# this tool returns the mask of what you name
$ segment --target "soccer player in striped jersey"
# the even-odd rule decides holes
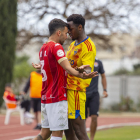
[[[52,132],[51,140],[62,140],[63,129],[64,130],[68,129],[68,119],[67,114],[68,108],[67,101],[66,80],[66,72],[71,75],[81,78],[91,78],[97,76],[97,72],[94,72],[87,74],[85,72],[81,73],[73,68],[71,66],[65,55],[64,49],[63,49],[62,45],[67,38],[68,28],[67,29],[67,24],[63,21],[59,19],[53,19],[49,24],[49,28],[50,36],[48,42],[45,43],[41,48],[39,54],[40,64],[42,65],[32,65],[36,68],[40,68],[41,67],[42,77],[42,84],[41,99],[41,103],[42,127],[41,132],[38,136],[33,139],[36,140],[46,140],[50,135]],[[83,69],[89,66],[90,65],[86,65],[81,67],[78,69]]]
[[[74,134],[75,134],[79,140],[89,140],[89,139],[86,132],[85,121],[85,112],[86,92],[86,87],[90,86],[91,79],[82,79],[78,77],[76,77],[70,74],[68,74],[67,81],[67,92],[68,108],[69,128],[69,130],[66,130],[65,133],[67,140],[75,140],[76,138]],[[69,30],[69,34],[71,38],[73,41],[70,45],[69,49],[67,53],[67,57],[70,63],[73,68],[78,67],[89,64],[88,71],[93,71],[95,58],[96,54],[96,49],[94,44],[90,38],[85,33],[84,28],[85,24],[85,20],[82,16],[82,15],[77,14],[73,14],[68,17],[67,20]],[[74,133],[73,128],[76,132]]]

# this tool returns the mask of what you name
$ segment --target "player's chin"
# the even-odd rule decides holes
[[[72,41],[77,40],[74,38],[72,38]]]
[[[61,41],[60,44],[63,45],[64,43],[64,41]]]
[[[70,36],[73,41],[76,40],[73,36]]]

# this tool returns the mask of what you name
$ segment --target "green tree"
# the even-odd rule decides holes
[[[3,101],[2,98],[4,90],[5,85],[7,82],[11,82],[12,78],[13,68],[15,57],[16,38],[17,32],[17,0],[0,0],[0,105],[1,105]]]
[[[20,90],[21,92],[20,85],[20,84],[24,82],[25,78],[27,82],[27,78],[29,78],[29,76],[32,71],[36,71],[36,69],[30,64],[28,62],[29,57],[24,55],[25,56],[17,57],[16,56],[15,63],[13,73],[13,78],[12,82],[14,86],[14,90],[13,88],[15,94],[19,94]]]

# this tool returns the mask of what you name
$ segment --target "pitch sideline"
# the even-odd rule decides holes
[[[98,130],[108,129],[120,127],[127,126],[140,126],[140,122],[137,122],[133,123],[122,123],[114,124],[106,125],[98,126],[97,129]],[[28,140],[33,138],[36,136],[28,136],[23,138],[17,139],[13,139],[16,140]],[[87,131],[90,131],[90,128],[86,128]],[[140,140],[140,139],[136,139],[139,140]]]

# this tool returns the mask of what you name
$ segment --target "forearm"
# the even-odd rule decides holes
[[[78,77],[80,77],[80,73],[69,65],[69,67],[68,65],[65,69],[68,74]]]
[[[102,83],[103,89],[107,89],[107,84],[105,75],[103,76],[102,77]]]
[[[68,60],[67,59],[63,61],[59,64],[64,68],[62,69],[65,69],[67,73],[80,78],[85,79],[92,78],[97,76],[97,72],[93,72],[88,74],[85,72],[81,73],[73,68],[71,66]],[[84,65],[83,68],[85,68],[86,67],[90,65]]]
[[[30,77],[29,77],[27,82],[23,90],[25,94],[26,92],[27,94],[28,89],[29,91],[30,83]]]

